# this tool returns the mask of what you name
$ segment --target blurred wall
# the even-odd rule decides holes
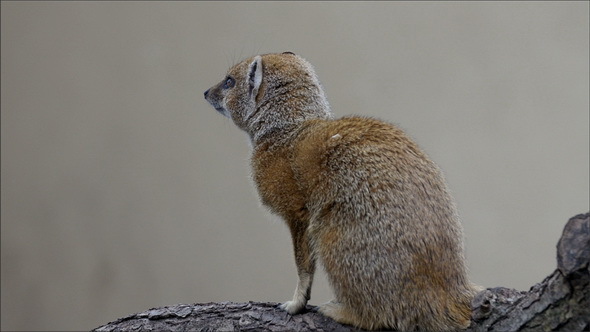
[[[414,137],[443,169],[457,201],[465,230],[467,254],[473,282],[486,286],[506,286],[526,290],[555,269],[555,246],[567,218],[589,210],[589,92],[588,2],[385,2],[371,3],[349,2],[1,2],[1,330],[86,330],[128,314],[163,305],[215,301],[283,301],[291,298],[296,279],[289,235],[282,222],[261,208],[248,175],[249,148],[245,135],[205,103],[201,93],[221,79],[228,67],[243,57],[266,52],[293,51],[313,62],[337,117],[353,113],[375,116],[398,124]],[[324,276],[319,275],[310,301],[315,304],[331,299]]]

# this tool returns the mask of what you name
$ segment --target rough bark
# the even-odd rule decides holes
[[[557,246],[557,269],[549,276],[526,292],[500,287],[487,289],[479,293],[473,301],[472,322],[467,331],[590,331],[590,213],[576,215],[568,221]],[[305,313],[292,316],[278,308],[279,303],[268,303],[252,302],[244,303],[222,302],[224,303],[184,304],[156,308],[122,318],[92,330],[99,332],[114,331],[358,331],[352,327],[339,324],[317,313],[315,307],[308,306]]]

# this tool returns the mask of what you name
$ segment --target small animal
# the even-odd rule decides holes
[[[291,231],[298,281],[293,299],[280,306],[292,315],[302,312],[308,302],[317,260],[322,264],[335,296],[334,300],[319,306],[319,312],[341,323],[364,329],[379,329],[443,331],[466,328],[470,324],[471,302],[477,290],[468,280],[464,255],[462,230],[455,206],[440,170],[418,146],[399,127],[370,117],[352,116],[334,119],[323,89],[310,63],[303,58],[290,52],[253,56],[230,68],[223,80],[205,92],[205,98],[218,112],[232,119],[237,126],[248,134],[253,149],[251,160],[253,178],[262,202],[274,213],[282,217]]]

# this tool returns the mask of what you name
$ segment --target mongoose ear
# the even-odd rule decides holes
[[[248,73],[249,95],[251,99],[255,99],[258,93],[258,91],[262,81],[262,61],[261,56],[256,56],[253,60],[249,66]]]

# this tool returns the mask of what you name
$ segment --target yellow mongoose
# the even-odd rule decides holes
[[[301,57],[290,52],[255,56],[233,66],[222,81],[204,93],[207,101],[249,135],[253,148],[252,160],[253,178],[263,203],[286,221],[291,232],[299,280],[292,300],[280,306],[291,314],[302,312],[309,298],[317,258],[323,266],[335,294],[335,300],[320,306],[319,312],[339,322],[366,329],[388,328],[405,331],[416,330],[436,331],[466,328],[470,322],[470,303],[476,290],[468,280],[463,252],[462,231],[454,204],[439,169],[413,141],[395,126],[375,119],[355,116],[333,119],[325,94],[311,65]]]

